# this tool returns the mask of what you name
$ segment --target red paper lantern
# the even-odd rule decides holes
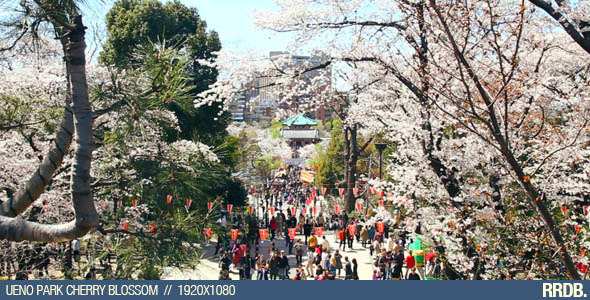
[[[355,197],[358,196],[358,192],[359,192],[358,188],[354,187],[356,188],[353,188],[353,193]]]
[[[577,225],[574,226],[575,231],[579,231],[580,229],[581,228]]]
[[[311,203],[311,198],[308,197],[306,200],[306,205],[308,205],[308,207]]]
[[[360,202],[357,202],[356,205],[357,210],[360,212],[362,212],[362,206]]]
[[[272,214],[273,216],[275,212],[275,208],[274,207],[270,207],[271,216]]]
[[[369,190],[371,195],[374,195],[376,193],[376,189],[374,187],[370,187]]]
[[[337,215],[338,214],[340,213],[340,206],[339,205],[335,205],[334,208],[334,209]]]
[[[213,203],[212,202],[208,202],[207,205],[208,211],[211,211]]]
[[[316,215],[317,213],[317,207],[315,206],[313,206],[313,214]]]
[[[302,209],[302,214],[305,215],[306,213],[306,209],[304,206]]]
[[[156,229],[156,225],[151,225],[151,232],[155,232]]]
[[[192,198],[191,200],[190,198],[186,200],[186,204],[187,208],[191,208],[190,207],[192,203]]]
[[[379,207],[383,207],[384,205],[384,201],[383,200],[379,200]]]
[[[232,204],[228,204],[227,207],[228,214],[229,213],[231,213],[233,206]]]
[[[132,205],[135,206],[137,205],[137,200],[135,199],[132,200]]]
[[[348,227],[347,228],[350,235],[353,236],[356,234],[356,226],[354,225],[348,225]]]
[[[212,233],[212,229],[210,228],[205,228],[204,230],[203,228],[203,233],[206,238],[209,239],[210,239]]]
[[[295,216],[295,212],[296,210],[294,206],[291,206],[290,210],[291,208],[291,215],[294,216]]]
[[[314,201],[315,199],[315,197],[313,193],[312,193],[309,198],[310,198],[310,201]]]
[[[259,235],[261,240],[266,240],[268,237],[268,229],[259,229]]]
[[[296,236],[296,228],[289,228],[288,231],[289,238],[292,240],[294,240]]]
[[[252,214],[253,212],[253,206],[251,205],[249,205],[248,210],[249,210],[249,214]]]
[[[123,223],[123,229],[126,230],[128,229],[129,221],[128,223],[127,221]]]
[[[326,189],[325,187],[321,189],[322,195],[324,195],[324,197],[327,191],[327,187]]]
[[[384,224],[383,222],[376,222],[376,225],[378,232],[383,233],[385,229]]]
[[[562,206],[562,210],[563,214],[566,214],[567,210],[567,206]]]
[[[315,227],[314,230],[315,234],[319,237],[322,237],[323,235],[324,227]]]
[[[314,189],[316,188],[312,189],[312,196],[315,197],[316,195],[316,189]]]
[[[344,192],[344,189],[342,188],[340,188],[338,189],[340,197],[342,197]]]
[[[169,204],[170,204],[172,200],[172,196],[171,195],[167,195],[166,201],[168,205]]]
[[[384,191],[379,191],[378,194],[378,198],[381,199],[382,199],[384,195]]]
[[[231,236],[232,240],[236,240],[238,239],[239,229],[231,229]]]

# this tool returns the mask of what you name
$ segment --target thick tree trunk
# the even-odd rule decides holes
[[[356,199],[353,192],[356,183],[357,167],[358,155],[359,153],[357,141],[357,126],[353,125],[349,130],[350,133],[347,142],[349,143],[348,145],[346,165],[347,173],[346,175],[347,179],[346,183],[345,200],[345,208],[346,212],[350,212],[355,209],[355,205]]]
[[[70,91],[73,102],[74,124],[76,135],[76,146],[71,183],[71,195],[75,212],[75,220],[65,224],[53,225],[47,225],[30,222],[16,218],[0,217],[0,239],[19,241],[27,240],[31,241],[56,242],[71,240],[83,236],[98,225],[99,219],[93,201],[90,183],[90,172],[93,143],[93,131],[92,126],[93,118],[88,95],[85,66],[85,29],[82,23],[81,16],[76,16],[70,30],[67,34],[68,42],[65,50],[66,68]]]

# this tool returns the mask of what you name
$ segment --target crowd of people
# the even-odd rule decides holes
[[[239,235],[233,239],[218,239],[215,254],[219,255],[220,279],[230,279],[230,271],[237,272],[241,280],[268,280],[285,279],[304,280],[308,279],[325,280],[343,279],[348,280],[368,279],[385,280],[440,278],[443,266],[433,252],[416,251],[408,246],[414,242],[409,233],[397,228],[390,222],[383,222],[384,226],[379,230],[375,224],[371,224],[364,219],[349,218],[345,212],[334,213],[326,217],[321,213],[316,215],[299,213],[298,218],[288,209],[281,209],[282,205],[278,199],[287,199],[285,204],[293,205],[297,195],[286,192],[274,192],[267,200],[270,205],[274,205],[279,208],[269,218],[259,219],[252,215],[234,216],[232,229],[239,229]],[[356,255],[370,255],[372,263],[372,278],[359,278],[359,264],[354,256],[348,257],[347,252]],[[268,238],[260,235],[260,229],[266,229],[269,234]],[[326,236],[334,237],[334,245],[331,245]],[[284,250],[279,250],[278,243],[284,243]],[[295,230],[296,234],[289,234],[289,229]],[[289,261],[289,256],[294,257],[295,261]]]
[[[433,252],[425,252],[420,245],[411,246],[415,241],[410,233],[396,227],[392,220],[381,220],[382,227],[362,217],[352,218],[342,210],[338,211],[325,209],[326,203],[317,203],[320,199],[312,187],[302,184],[298,176],[301,169],[295,167],[283,172],[278,184],[258,195],[258,213],[232,216],[232,229],[239,230],[239,234],[230,239],[218,239],[214,255],[219,255],[220,279],[230,279],[230,272],[237,272],[242,280],[266,280],[285,279],[304,280],[308,279],[325,280],[343,279],[348,280],[369,279],[382,280],[417,279],[435,279],[441,277],[443,265]],[[372,278],[366,275],[362,279],[359,275],[359,255],[371,256]],[[316,205],[325,208],[321,211],[309,211]],[[333,237],[334,245],[331,245],[326,236]],[[278,243],[284,243],[284,250],[279,250]],[[267,230],[269,237],[263,236],[261,230]],[[289,256],[294,257],[294,262],[289,260]],[[366,270],[361,274],[371,274]],[[222,225],[227,224],[224,218]]]

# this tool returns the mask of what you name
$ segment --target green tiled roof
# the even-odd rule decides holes
[[[289,126],[295,125],[298,126],[309,125],[313,126],[318,124],[317,122],[306,117],[302,115],[296,115],[281,123],[284,125]]]

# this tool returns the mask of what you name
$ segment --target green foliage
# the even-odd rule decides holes
[[[344,176],[344,170],[345,168],[343,159],[344,151],[344,136],[342,122],[338,120],[333,120],[330,125],[332,127],[331,138],[328,148],[324,151],[320,148],[316,153],[316,157],[312,161],[314,165],[318,170],[316,177],[316,183],[324,185],[335,185],[343,180]]]
[[[117,258],[117,267],[113,276],[120,279],[138,278],[143,279],[158,279],[167,267],[185,268],[194,266],[201,254],[199,245],[205,242],[202,230],[210,226],[217,235],[224,235],[215,221],[218,216],[207,211],[207,202],[219,203],[224,200],[237,206],[245,204],[246,192],[240,182],[229,177],[227,168],[234,165],[239,147],[236,138],[226,137],[222,146],[218,147],[220,163],[207,161],[197,152],[173,158],[162,154],[162,149],[178,139],[178,133],[163,113],[170,103],[176,103],[179,107],[192,105],[191,87],[186,68],[188,57],[177,50],[168,48],[164,44],[150,44],[140,47],[138,54],[145,63],[139,68],[124,73],[125,79],[99,86],[92,94],[95,103],[103,106],[110,102],[109,110],[114,111],[116,118],[110,124],[97,129],[97,142],[108,155],[108,161],[99,160],[95,171],[100,178],[109,178],[108,182],[101,183],[95,191],[95,200],[115,203],[122,199],[122,207],[117,207],[113,213],[104,215],[102,227],[107,230],[120,227],[125,220],[131,220],[128,230],[132,233],[108,235],[113,247],[105,250],[104,255],[108,252],[114,252]],[[133,155],[138,144],[157,145],[153,154],[145,153],[140,156]],[[130,218],[132,199],[139,199],[142,208]],[[147,142],[155,132],[164,132],[165,140]],[[172,203],[165,202],[168,195],[172,195]],[[191,206],[186,208],[187,198],[192,200]],[[156,229],[151,232],[152,224]]]
[[[207,89],[209,85],[215,82],[218,74],[217,70],[201,64],[198,60],[209,60],[215,57],[215,52],[221,50],[221,43],[216,32],[207,32],[206,23],[200,18],[196,9],[189,8],[177,1],[169,2],[163,4],[155,0],[118,0],[108,13],[106,18],[108,33],[108,38],[99,59],[102,63],[116,66],[121,69],[135,69],[141,67],[145,62],[138,56],[133,54],[143,46],[156,42],[162,43],[166,47],[176,47],[188,55],[190,62],[186,67],[192,88],[191,93],[194,99],[201,92]],[[177,138],[192,140],[198,140],[209,145],[218,146],[223,144],[227,134],[225,130],[231,119],[229,112],[222,113],[221,105],[217,103],[210,106],[203,106],[197,109],[191,106],[183,106],[177,101],[169,101],[168,109],[176,114],[181,130]]]
[[[277,139],[281,137],[281,135],[280,131],[282,127],[282,124],[279,122],[275,120],[272,120],[270,128],[271,132],[271,136],[273,139]]]

